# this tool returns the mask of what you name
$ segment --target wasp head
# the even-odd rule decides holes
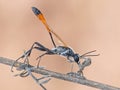
[[[75,54],[73,56],[74,60],[78,65],[79,63],[79,56],[80,58],[79,54]]]

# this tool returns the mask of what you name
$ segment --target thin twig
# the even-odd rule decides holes
[[[32,72],[44,75],[50,75],[52,77],[63,80],[72,82],[84,85],[96,88],[103,90],[120,90],[120,88],[115,87],[105,84],[101,83],[86,79],[74,77],[71,76],[66,74],[63,74],[51,71],[44,69],[37,68],[33,68],[32,71]],[[7,58],[0,57],[0,63],[5,64],[10,66],[13,65],[14,62],[15,61]],[[14,64],[14,67],[18,67],[22,64],[24,63],[18,62]],[[32,67],[34,66],[29,66]]]

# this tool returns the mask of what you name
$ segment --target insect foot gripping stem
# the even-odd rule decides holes
[[[81,76],[81,74],[77,72],[78,73],[74,72],[70,72],[66,74],[72,77],[82,79],[87,79],[83,76]]]
[[[42,85],[50,81],[51,80],[51,76],[49,75],[44,75],[43,77],[39,78],[38,78],[32,74],[32,69],[36,68],[37,67],[33,67],[26,65],[28,64],[21,64],[18,68],[17,66],[17,70],[21,71],[22,69],[22,72],[18,74],[17,74],[13,76],[17,76],[24,77],[31,76],[36,83],[40,86],[41,86],[43,90],[48,90]],[[45,67],[40,67],[38,68],[42,69]]]
[[[25,77],[29,76],[29,73],[24,69],[29,66],[26,64],[21,64],[20,66],[16,68],[16,70],[21,71],[23,71],[18,74],[13,75],[15,76]]]
[[[29,49],[28,51],[24,51],[24,54],[14,61],[13,65],[11,67],[11,72],[13,72],[13,67],[20,59],[24,59],[24,64],[30,65],[29,64],[29,59],[28,58],[31,51]]]
[[[50,75],[44,75],[43,77],[40,78],[38,78],[33,75],[31,71],[33,68],[36,68],[36,67],[32,67],[32,68],[26,67],[26,70],[28,73],[38,85],[41,86],[43,90],[47,90],[43,85],[44,84],[50,81],[51,80],[51,76]],[[41,67],[41,69],[43,69],[43,67]],[[40,67],[39,67],[40,68]]]

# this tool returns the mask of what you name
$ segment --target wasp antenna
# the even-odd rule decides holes
[[[40,10],[39,11],[36,7],[32,7],[32,10],[36,16],[37,15],[42,14]]]
[[[95,55],[87,55],[94,52],[96,52],[96,50],[94,50],[83,54],[82,56],[81,54],[81,57],[88,56],[99,56],[99,54]]]

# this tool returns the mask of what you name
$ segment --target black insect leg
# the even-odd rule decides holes
[[[38,68],[41,60],[41,56],[42,57],[45,55],[53,55],[54,54],[51,50],[44,47],[45,48],[37,47],[33,47],[38,50],[46,51],[46,52],[36,58],[36,60],[38,60],[37,66]],[[43,50],[44,49],[46,50]]]
[[[28,53],[28,55],[29,57],[33,49],[36,49],[42,51],[51,51],[49,49],[45,47],[41,44],[37,42],[34,42],[34,43],[31,47]],[[36,45],[36,46],[35,47],[35,45]]]
[[[27,55],[29,51],[29,49],[26,53],[25,51],[24,54],[14,61],[13,65],[11,67],[11,72],[13,72],[13,70],[12,70],[15,63],[18,62],[19,59],[26,57],[24,63],[27,61],[28,64],[29,62],[29,61],[27,57]]]
[[[36,49],[42,51],[50,52],[50,50],[49,49],[45,47],[41,44],[37,42],[34,42],[34,43],[28,51],[26,52],[16,60],[15,61],[12,66],[11,69],[12,73],[14,71],[12,69],[14,65],[19,59],[26,57],[24,63],[27,61],[28,62],[30,61],[26,60],[28,59],[26,58],[30,56],[33,49]],[[36,45],[36,46],[35,47],[35,45]]]

